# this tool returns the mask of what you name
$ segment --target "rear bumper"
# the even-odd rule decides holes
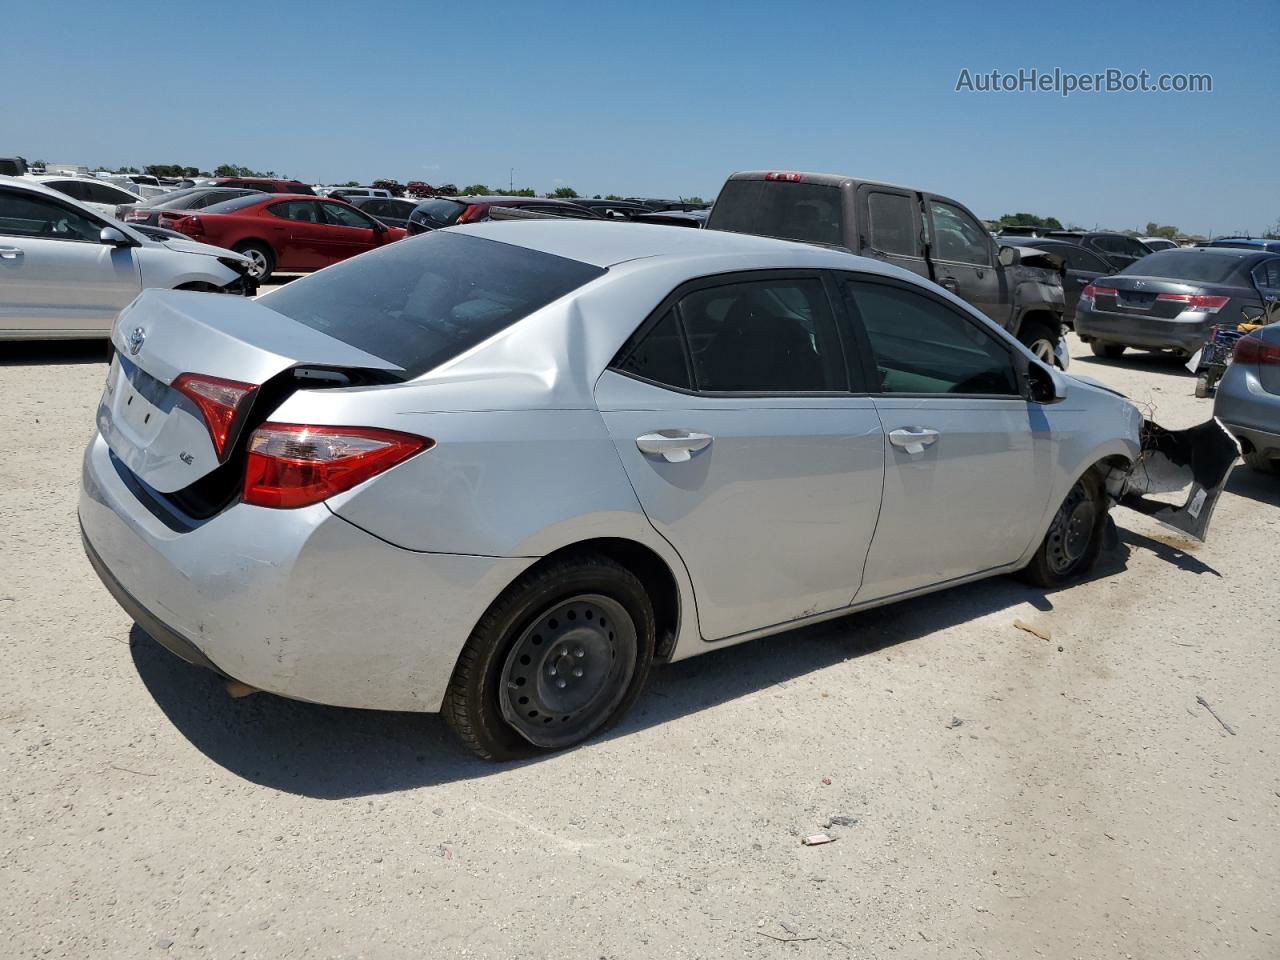
[[[489,602],[533,560],[413,552],[388,544],[336,516],[324,504],[298,510],[272,510],[239,504],[183,533],[156,518],[130,491],[98,434],[84,455],[79,513],[86,553],[105,585],[128,614],[152,637],[184,659],[264,690],[297,699],[348,707],[426,711],[438,711],[460,649]]]
[[[1075,319],[1075,332],[1083,338],[1134,347],[1153,349],[1179,349],[1192,353],[1203,345],[1213,325],[1215,317],[1203,314],[1192,314],[1186,319],[1162,319],[1125,314],[1108,313],[1078,308]]]

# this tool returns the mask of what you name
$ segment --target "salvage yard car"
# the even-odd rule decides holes
[[[723,186],[706,223],[706,229],[748,233],[838,247],[899,266],[931,280],[982,311],[1030,349],[1038,358],[1065,368],[1069,363],[1063,336],[1064,296],[1059,272],[1026,262],[1015,248],[999,246],[973,214],[956,201],[918,189],[830,174],[765,171],[734,172]]]
[[[183,239],[159,242],[29,179],[0,177],[0,339],[98,338],[108,336],[117,313],[147,287],[250,294],[257,289],[247,278],[248,260],[232,252]]]
[[[261,284],[277,272],[310,272],[404,238],[405,230],[388,226],[344,203],[311,196],[255,192],[235,199],[215,203],[199,211],[162,211],[157,225],[239,253],[251,260],[250,277]]]
[[[483,757],[509,758],[575,745],[615,722],[638,697],[652,665],[993,575],[1018,571],[1038,585],[1058,588],[1086,574],[1099,554],[1109,507],[1119,498],[1201,537],[1237,448],[1212,420],[1194,435],[1163,432],[1116,392],[1059,373],[970,306],[909,271],[837,250],[722,232],[540,218],[436,230],[300,280],[254,301],[147,292],[121,314],[113,335],[117,348],[84,461],[79,513],[87,556],[110,592],[147,633],[184,659],[282,696],[351,707],[443,712],[460,739]],[[1142,484],[1156,474],[1188,483],[1187,505],[1144,500]]]
[[[1255,320],[1269,310],[1277,291],[1267,285],[1280,263],[1280,254],[1230,247],[1197,247],[1155,252],[1112,276],[1096,279],[1082,290],[1076,308],[1075,330],[1097,356],[1119,358],[1128,347],[1150,350],[1171,350],[1180,357],[1189,357],[1203,345],[1214,324]]]

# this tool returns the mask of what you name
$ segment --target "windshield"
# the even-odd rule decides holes
[[[446,232],[433,232],[405,240],[298,280],[259,299],[259,303],[298,322],[402,367],[412,379],[465,351],[605,272],[599,267],[495,241]]]
[[[1233,278],[1241,266],[1242,258],[1234,256],[1222,256],[1195,250],[1167,250],[1153,253],[1120,271],[1120,275],[1135,275],[1207,283],[1224,283]]]
[[[750,180],[731,180],[725,183],[715,203],[707,228],[832,245],[842,245],[840,189],[836,186],[780,181]]]

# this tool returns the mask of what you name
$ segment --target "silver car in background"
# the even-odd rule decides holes
[[[1236,341],[1232,362],[1217,385],[1214,408],[1215,415],[1240,442],[1245,462],[1254,469],[1268,473],[1280,473],[1280,322],[1274,322]],[[1270,317],[1280,319],[1280,268],[1275,273],[1276,286],[1269,301]]]
[[[461,739],[483,757],[508,758],[578,743],[617,719],[637,696],[652,665],[984,577],[1016,571],[1051,588],[1085,575],[1099,552],[1108,508],[1134,486],[1146,431],[1139,410],[1116,393],[1054,371],[969,305],[906,270],[839,251],[753,236],[616,223],[537,220],[446,228],[355,258],[252,301],[149,291],[122,313],[113,335],[117,349],[85,458],[79,513],[87,555],[114,597],[149,634],[185,659],[283,696],[352,707],[443,712]],[[1159,502],[1148,511],[1203,532],[1235,445],[1210,422],[1231,453],[1216,474],[1199,459],[1187,517]],[[1191,463],[1185,438],[1162,432],[1160,458],[1174,470]]]
[[[0,177],[0,339],[106,338],[119,311],[147,287],[250,295],[256,288],[247,279],[248,259],[231,251],[182,238],[157,240],[92,210],[62,194],[28,179]]]

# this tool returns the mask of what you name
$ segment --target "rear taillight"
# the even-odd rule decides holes
[[[183,373],[173,381],[172,387],[190,399],[198,408],[206,425],[217,456],[221,459],[230,432],[246,400],[257,389],[256,385],[198,374]]]
[[[250,439],[242,497],[243,502],[257,506],[285,509],[304,507],[321,502],[385,471],[417,453],[435,446],[432,439],[385,429],[266,423],[254,431]]]
[[[487,205],[471,204],[465,209],[455,222],[461,224],[477,221],[487,210]]]
[[[765,176],[765,180],[770,181],[801,182],[801,174],[788,172],[768,172]]]
[[[1267,365],[1280,364],[1280,345],[1273,344],[1255,336],[1246,336],[1237,341],[1233,351],[1233,362],[1248,365]]]
[[[1230,301],[1227,296],[1192,295],[1168,293],[1161,293],[1156,296],[1156,301],[1184,303],[1183,310],[1192,310],[1215,314]]]
[[[148,212],[143,210],[134,209],[130,209],[125,212],[123,219],[127,222],[142,221],[148,219]]]
[[[185,234],[189,236],[201,236],[205,234],[204,225],[199,217],[189,215],[163,219],[161,225]]]
[[[1099,296],[1106,296],[1117,297],[1117,292],[1115,288],[1100,287],[1089,283],[1081,292],[1080,299],[1085,300],[1092,301]]]

